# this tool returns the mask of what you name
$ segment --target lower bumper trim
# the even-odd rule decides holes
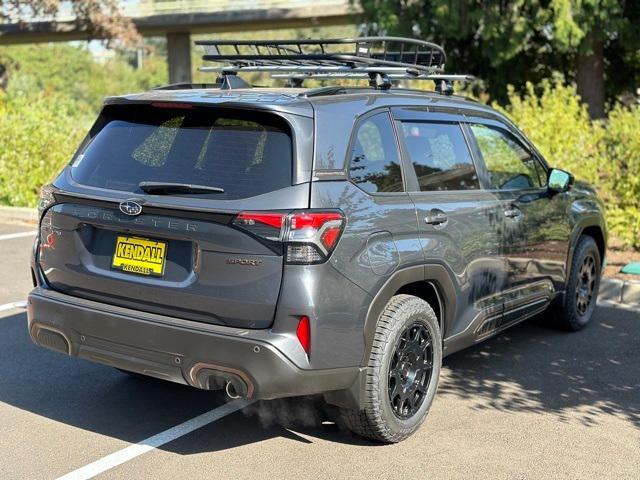
[[[265,340],[265,331],[259,332],[260,338],[252,338],[252,331],[240,330],[234,335],[187,327],[182,324],[171,324],[171,317],[163,317],[162,322],[147,318],[141,318],[142,312],[131,311],[131,315],[120,307],[110,312],[109,305],[76,298],[39,287],[29,294],[27,309],[30,335],[34,343],[50,349],[110,366],[204,389],[224,388],[229,381],[248,398],[261,399],[317,394],[350,388],[358,376],[359,367],[351,367],[317,370],[299,368],[274,345]]]

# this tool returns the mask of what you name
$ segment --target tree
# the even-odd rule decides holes
[[[142,40],[133,23],[129,18],[123,16],[119,8],[118,0],[71,0],[63,3],[69,4],[74,15],[78,29],[86,31],[90,38],[101,38],[107,40],[107,46],[119,46],[125,48],[136,47],[141,44]],[[0,0],[0,21],[8,23],[15,23],[24,24],[33,18],[45,18],[54,21],[62,6],[63,0]],[[9,79],[9,70],[4,60],[0,58],[0,90],[6,90]]]
[[[640,82],[640,30],[637,26],[640,22],[640,2],[632,0],[434,0],[417,1],[396,0],[360,0],[367,33],[384,33],[420,36],[443,44],[448,54],[447,70],[451,72],[472,73],[486,81],[484,87],[491,96],[500,101],[506,100],[507,85],[512,84],[522,91],[526,82],[540,83],[544,79],[560,74],[569,81],[574,80],[592,118],[604,117],[605,99],[612,99],[626,91],[632,91]]]
[[[601,0],[552,0],[551,5],[554,34],[554,44],[561,52],[573,58],[575,63],[575,78],[579,93],[588,106],[591,118],[601,118],[605,116],[606,78],[610,79],[613,89],[612,93],[619,93],[622,87],[632,88],[638,82],[638,51],[640,47],[640,30],[637,25],[640,20],[640,5],[637,1]],[[624,86],[625,77],[632,81]],[[617,81],[621,76],[623,80],[622,85]],[[625,64],[622,70],[618,69],[621,63]],[[635,58],[625,58],[635,54]],[[606,76],[607,66],[610,74]],[[625,69],[630,74],[625,76]]]
[[[54,21],[61,8],[63,3],[68,4],[73,12],[78,28],[87,32],[91,38],[101,38],[106,39],[109,45],[116,45],[124,47],[137,47],[141,42],[141,38],[132,21],[121,14],[119,0],[0,0],[0,20],[10,23],[26,23],[32,18],[49,18]]]

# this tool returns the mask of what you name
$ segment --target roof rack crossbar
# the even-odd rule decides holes
[[[281,79],[334,79],[338,78],[361,79],[366,79],[377,72],[328,72],[321,73],[308,73],[304,74],[286,73],[273,73],[271,77]],[[400,73],[387,73],[386,76],[392,80],[430,80],[436,82],[443,82],[450,84],[453,82],[468,82],[473,81],[475,77],[467,75],[453,75],[449,76],[431,75],[425,75],[419,76],[411,75],[407,75]]]
[[[366,78],[369,73],[384,73],[393,78],[404,79],[425,80],[464,81],[472,81],[475,77],[470,75],[436,74],[426,73],[400,67],[390,67],[381,72],[376,66],[357,67],[351,68],[340,64],[326,65],[312,64],[279,64],[236,66],[202,67],[200,71],[207,72],[235,73],[242,72],[270,72],[274,78],[298,77],[303,78],[339,78],[343,76],[351,78],[355,77]]]

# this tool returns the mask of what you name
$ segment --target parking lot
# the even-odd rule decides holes
[[[640,478],[640,315],[628,310],[599,307],[591,326],[581,333],[567,334],[552,329],[537,321],[526,322],[481,345],[446,358],[438,394],[426,423],[415,436],[400,444],[383,446],[353,436],[320,417],[310,400],[262,402],[234,412],[241,404],[227,404],[223,395],[150,379],[133,378],[113,369],[35,347],[26,330],[26,312],[20,305],[32,285],[27,264],[34,236],[29,225],[0,225],[0,257],[3,270],[0,280],[0,479],[18,479],[77,478],[235,478],[588,478]]]

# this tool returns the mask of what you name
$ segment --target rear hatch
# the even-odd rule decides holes
[[[253,210],[287,211],[309,207],[309,185],[303,182],[294,183],[296,150],[291,124],[283,116],[264,112],[170,104],[107,105],[71,164],[55,182],[53,205],[49,207],[41,222],[39,261],[43,274],[51,288],[71,295],[135,309],[203,322],[247,328],[266,328],[273,322],[283,271],[282,245],[278,238],[270,238],[268,225],[238,225],[237,218],[240,211]]]

